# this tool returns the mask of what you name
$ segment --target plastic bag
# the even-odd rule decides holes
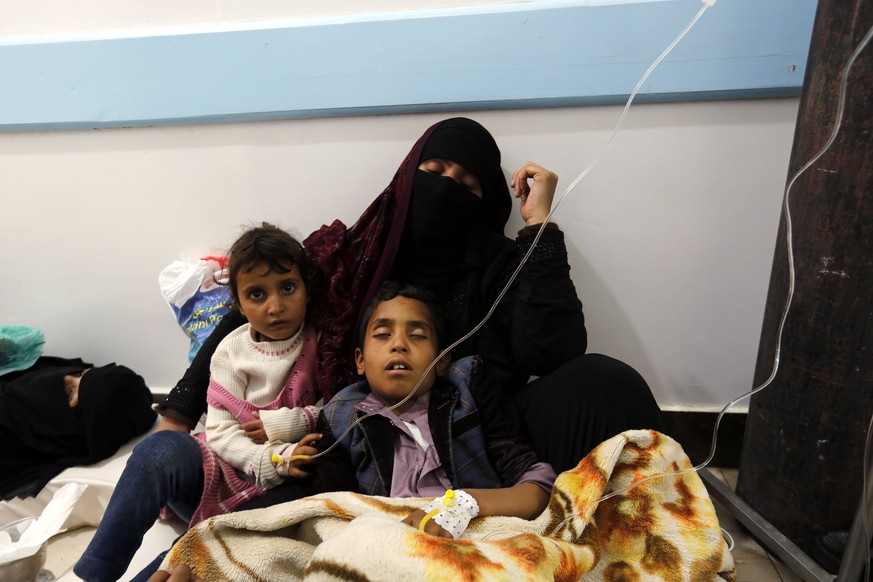
[[[43,330],[35,328],[20,326],[0,326],[0,375],[15,371],[27,369],[33,365],[42,354],[45,341]]]
[[[191,341],[189,352],[189,363],[194,357],[202,344],[229,310],[231,304],[228,286],[216,283],[226,277],[225,258],[212,256],[193,261],[184,257],[175,261],[162,270],[159,276],[159,283],[162,295],[169,304],[177,319],[179,325]]]

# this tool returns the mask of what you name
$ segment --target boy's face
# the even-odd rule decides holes
[[[259,335],[260,341],[271,341],[288,339],[296,334],[305,319],[307,302],[306,289],[297,264],[287,274],[274,271],[265,263],[260,263],[249,269],[242,269],[237,276],[237,301],[240,311],[246,318],[251,326]]]
[[[369,320],[365,331],[363,349],[356,349],[355,356],[358,374],[365,375],[371,390],[384,404],[391,406],[400,401],[411,392],[427,367],[438,354],[438,342],[435,328],[429,312],[425,305],[417,300],[399,296],[378,304]],[[430,371],[416,391],[417,397],[431,390],[437,375],[442,376],[448,367],[450,358],[447,353]],[[398,414],[413,405],[414,397],[401,407],[394,409]]]

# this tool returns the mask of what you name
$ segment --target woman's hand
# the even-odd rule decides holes
[[[263,444],[267,442],[267,435],[262,421],[259,417],[259,411],[256,410],[251,412],[255,418],[254,420],[243,423],[240,426],[246,436],[256,444]]]
[[[515,191],[514,196],[521,201],[520,214],[526,225],[534,225],[543,223],[551,210],[552,203],[558,182],[558,177],[555,173],[532,162],[528,162],[522,166],[513,174],[511,184]]]
[[[453,536],[432,519],[429,519],[425,525],[424,532],[436,537],[440,537],[449,539],[453,539]],[[420,509],[415,511],[401,521],[401,522],[418,530],[422,520],[428,515]]]

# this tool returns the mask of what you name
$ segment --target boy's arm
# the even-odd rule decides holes
[[[479,516],[511,516],[530,520],[539,516],[545,509],[550,498],[549,494],[538,485],[528,482],[524,482],[508,487],[493,489],[463,489],[476,500],[479,506]]]
[[[532,520],[544,512],[550,498],[550,489],[555,477],[554,472],[548,464],[539,462],[531,446],[520,436],[521,426],[519,414],[510,400],[503,395],[496,377],[478,356],[471,364],[470,385],[477,407],[488,456],[504,487],[489,489],[467,489],[463,490],[475,499],[479,507],[478,516],[509,516]],[[453,535],[431,520],[425,522],[425,533],[450,539]],[[418,529],[427,515],[420,508],[405,518],[402,522]]]
[[[510,516],[529,520],[538,517],[546,507],[550,496],[544,489],[534,483],[524,482],[510,487],[491,489],[464,489],[463,491],[475,500],[479,510],[475,515],[480,517],[491,516]],[[437,522],[440,518],[430,519],[432,513],[425,513],[429,506],[416,510],[401,521],[410,526],[424,531],[432,535],[450,539],[454,537],[441,523],[452,529],[451,523]],[[466,521],[455,522],[455,526],[460,528],[454,532],[458,535],[464,530]],[[473,516],[470,513],[466,520]]]

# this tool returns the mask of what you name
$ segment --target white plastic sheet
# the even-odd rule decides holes
[[[87,487],[87,485],[76,483],[68,483],[56,491],[54,496],[37,519],[29,524],[16,542],[8,534],[4,536],[0,535],[0,565],[35,554],[48,539],[60,532],[63,525],[78,500]]]

